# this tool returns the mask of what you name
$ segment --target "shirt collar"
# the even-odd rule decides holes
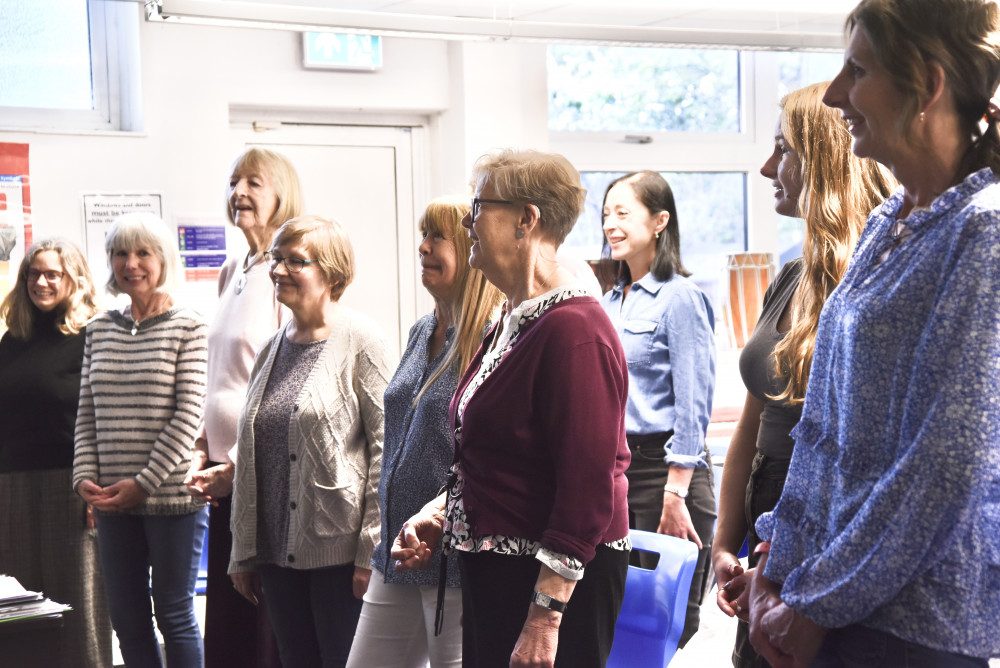
[[[662,281],[656,278],[652,272],[649,272],[639,280],[632,283],[632,289],[639,287],[655,297],[659,291],[667,281]],[[624,282],[620,281],[612,287],[619,300],[624,292]]]

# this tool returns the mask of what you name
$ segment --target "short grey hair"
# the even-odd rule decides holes
[[[165,222],[156,215],[144,212],[125,214],[116,218],[105,238],[105,248],[108,267],[111,274],[106,285],[107,292],[116,296],[123,292],[116,281],[113,266],[114,253],[119,250],[131,251],[146,247],[153,251],[162,264],[160,279],[157,288],[157,292],[171,292],[176,286],[180,263],[180,257],[174,238]]]

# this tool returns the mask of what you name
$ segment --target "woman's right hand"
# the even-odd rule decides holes
[[[256,572],[251,571],[247,572],[240,572],[229,574],[236,591],[254,605],[258,605],[259,599],[261,592],[259,577]]]
[[[391,555],[396,561],[395,569],[399,571],[424,569],[429,565],[434,552],[440,542],[443,533],[444,519],[444,494],[427,504],[404,524],[392,547]]]
[[[84,480],[77,484],[76,490],[83,500],[89,505],[99,504],[107,498],[108,494],[102,487],[90,480]]]
[[[718,586],[717,595],[717,606],[728,616],[748,620],[748,609],[747,611],[749,577],[735,556],[730,552],[723,551],[713,555],[713,565]]]

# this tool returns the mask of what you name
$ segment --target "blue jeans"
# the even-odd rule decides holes
[[[933,649],[903,640],[890,634],[857,624],[851,626],[830,630],[811,668],[988,668],[988,660]]]
[[[163,664],[153,626],[154,604],[156,624],[164,639],[167,662],[171,668],[201,668],[203,660],[202,641],[194,610],[194,590],[208,513],[204,508],[194,513],[179,515],[102,515],[98,517],[98,538],[101,566],[113,626],[119,638],[123,658],[128,668],[161,668]]]
[[[355,566],[350,563],[331,567],[312,569],[292,569],[268,564],[257,567],[266,606],[277,639],[282,665],[291,668],[342,668],[346,665],[362,608],[362,600],[355,598],[353,592],[353,577]]]

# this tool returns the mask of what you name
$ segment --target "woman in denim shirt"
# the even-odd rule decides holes
[[[681,263],[678,221],[672,192],[666,181],[656,172],[646,171],[626,175],[612,182],[606,192],[603,211],[604,257],[618,279],[601,303],[621,337],[629,372],[629,392],[626,416],[626,433],[633,460],[627,472],[630,527],[692,540],[700,549],[698,564],[692,583],[681,647],[694,635],[698,628],[704,579],[709,570],[715,511],[715,497],[705,438],[710,416],[715,379],[714,313],[708,297],[688,278],[690,274]]]
[[[997,87],[1000,82],[1000,8],[986,0],[864,0],[848,16],[850,35],[843,68],[828,88],[823,101],[841,111],[851,127],[854,154],[888,165],[903,187],[871,214],[843,280],[827,301],[819,322],[812,368],[788,478],[778,506],[756,522],[765,554],[750,583],[751,642],[773,666],[898,666],[917,667],[988,666],[988,658],[1000,655],[1000,402],[1000,141]]]

